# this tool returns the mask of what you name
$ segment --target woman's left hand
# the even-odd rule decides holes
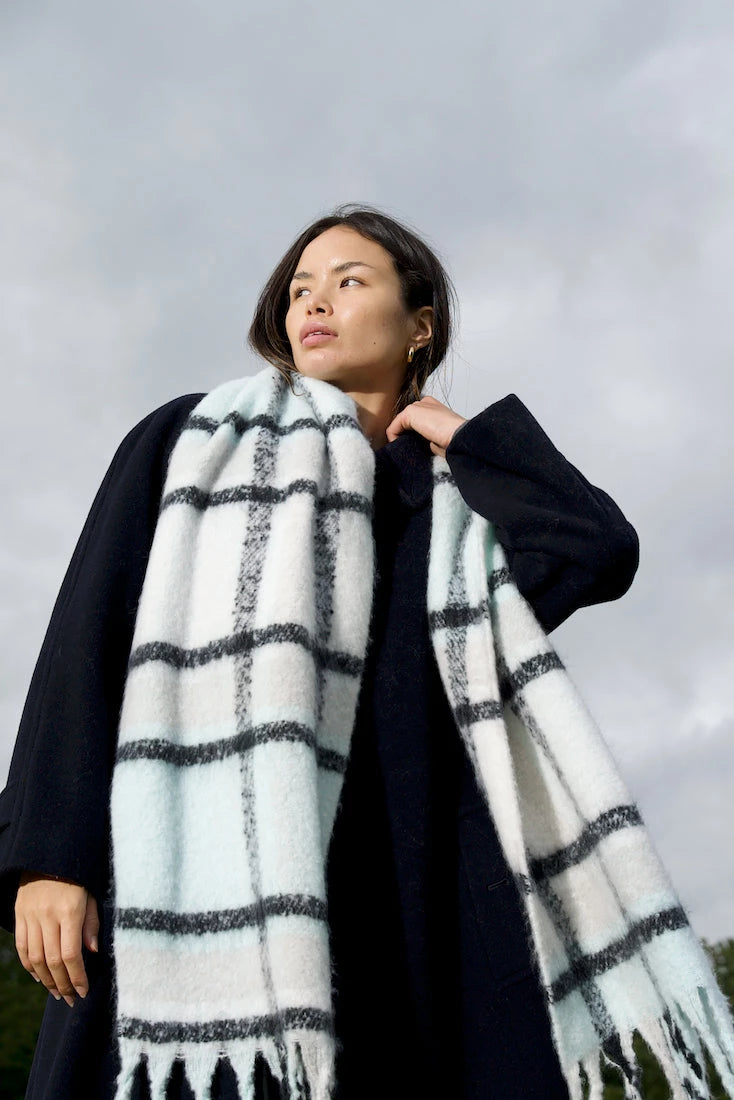
[[[447,448],[455,432],[467,419],[444,405],[432,396],[428,395],[404,408],[386,428],[387,441],[392,442],[404,429],[413,429],[429,440],[431,444],[431,451],[445,459]]]

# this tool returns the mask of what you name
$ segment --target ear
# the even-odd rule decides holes
[[[418,347],[422,347],[426,345],[430,342],[433,332],[433,323],[434,311],[432,306],[425,306],[419,308],[415,313],[413,319],[413,329],[411,339],[414,344]]]

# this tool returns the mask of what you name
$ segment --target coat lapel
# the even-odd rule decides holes
[[[432,454],[429,440],[414,430],[408,429],[376,451],[376,462],[384,469],[389,469],[397,484],[399,496],[404,505],[412,510],[418,510],[430,500],[432,493]]]

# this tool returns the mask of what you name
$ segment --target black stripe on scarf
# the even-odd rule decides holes
[[[359,512],[371,516],[372,502],[359,493],[339,492],[318,496],[318,485],[309,479],[296,479],[283,488],[250,484],[240,484],[210,493],[196,486],[182,486],[166,494],[160,505],[160,512],[176,504],[187,504],[202,512],[209,508],[250,501],[264,502],[273,505],[280,503],[295,493],[308,493],[313,497],[316,512],[333,511]]]
[[[499,701],[493,700],[485,700],[485,701],[462,704],[457,705],[454,709],[454,713],[459,722],[469,724],[476,722],[483,719],[493,719],[503,717],[503,710],[502,705]]]
[[[179,767],[209,764],[248,751],[256,745],[277,741],[301,742],[312,747],[316,755],[317,766],[326,770],[342,773],[346,772],[348,758],[335,750],[327,749],[316,744],[313,731],[300,723],[283,721],[264,724],[242,733],[218,740],[187,745],[175,744],[162,738],[140,739],[118,746],[116,762],[140,759],[158,760]]]
[[[522,662],[514,672],[510,672],[504,664],[500,672],[500,688],[503,701],[507,702],[530,683],[548,672],[556,670],[564,670],[564,666],[558,654],[553,651],[539,654]]]
[[[312,1029],[334,1035],[333,1015],[318,1008],[288,1008],[276,1014],[214,1020],[206,1023],[188,1023],[176,1021],[151,1021],[123,1016],[120,1020],[119,1036],[158,1043],[210,1042],[266,1036],[282,1035],[284,1029]]]
[[[284,643],[297,644],[313,655],[321,667],[357,677],[362,674],[363,661],[349,654],[317,647],[310,633],[301,624],[286,622],[273,624],[267,627],[239,631],[201,646],[188,649],[167,642],[157,641],[143,643],[135,647],[129,658],[128,667],[132,669],[151,661],[162,661],[177,669],[201,667],[213,661],[240,655],[258,646]]]
[[[133,908],[119,908],[115,910],[114,922],[117,928],[151,931],[156,933],[201,935],[213,932],[225,932],[257,924],[263,917],[303,915],[322,921],[328,921],[327,904],[319,898],[308,895],[271,895],[252,905],[235,909],[216,910],[194,913],[181,913],[165,910]]]
[[[486,599],[479,604],[457,603],[448,605],[442,610],[429,612],[429,627],[432,632],[438,629],[454,629],[463,628],[483,619],[488,612],[488,605]]]
[[[236,433],[241,435],[246,431],[256,426],[267,427],[274,435],[282,437],[305,428],[321,431],[327,437],[329,432],[338,428],[355,428],[354,418],[346,414],[336,413],[329,417],[323,424],[311,416],[301,417],[286,425],[281,425],[276,419],[266,414],[258,414],[248,419],[244,418],[239,412],[231,411],[220,421],[213,418],[191,413],[184,423],[182,431],[193,430],[201,430],[213,433],[223,424],[230,424]]]
[[[588,856],[601,840],[615,832],[624,828],[643,824],[639,810],[636,806],[630,804],[616,807],[603,813],[593,821],[587,824],[577,839],[565,847],[547,856],[537,857],[530,862],[529,869],[532,879],[538,882],[556,875],[579,863]]]
[[[557,1003],[566,997],[584,983],[629,959],[646,943],[650,942],[654,937],[687,926],[689,922],[682,907],[675,906],[643,918],[632,924],[626,934],[603,949],[590,955],[585,955],[578,959],[552,983],[549,993],[552,1002]]]
[[[429,615],[429,626],[431,631],[441,628],[447,628],[454,629],[469,626],[489,616],[490,612],[488,600],[482,600],[479,605],[462,602],[450,604],[440,611],[432,611]],[[493,571],[488,580],[488,587],[490,595],[498,588],[512,580],[508,569],[502,568]]]

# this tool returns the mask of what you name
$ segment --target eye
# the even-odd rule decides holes
[[[353,281],[361,285],[363,281],[353,276],[347,276],[341,281],[340,286],[349,281]],[[298,287],[293,294],[293,301],[299,298],[302,290],[309,289],[306,287]]]

